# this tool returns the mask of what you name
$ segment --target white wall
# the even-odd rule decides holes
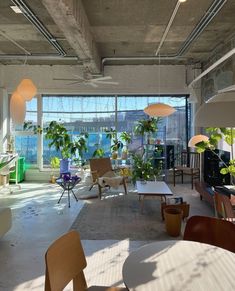
[[[77,78],[73,75],[82,75],[81,66],[42,66],[23,65],[17,66],[13,65],[3,66],[3,76],[2,83],[7,89],[9,93],[12,93],[16,88],[22,78],[28,77],[33,80],[38,89],[39,93],[56,93],[60,94],[64,93],[79,94],[156,94],[160,93],[165,94],[184,94],[189,93],[186,84],[186,71],[185,66],[160,66],[155,65],[115,66],[105,66],[104,76],[112,75],[113,81],[119,82],[119,85],[101,85],[97,88],[93,88],[88,85],[81,85],[77,84],[73,85],[69,85],[67,81],[54,81],[53,78]],[[160,81],[160,91],[159,88],[159,79]]]

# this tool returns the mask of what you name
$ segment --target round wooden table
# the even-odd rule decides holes
[[[210,245],[196,242],[186,241],[159,241],[144,246],[130,254],[123,265],[123,279],[126,286],[129,290],[134,291],[183,291],[223,291],[221,290],[231,291],[235,291],[235,281],[234,277],[235,263],[235,254],[229,251]]]

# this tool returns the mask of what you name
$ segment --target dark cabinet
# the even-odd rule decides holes
[[[230,174],[224,175],[223,176],[220,172],[221,168],[225,168],[224,167],[223,161],[227,166],[229,163],[230,157],[230,153],[226,151],[218,150],[216,148],[215,153],[216,153],[215,155],[212,151],[208,150],[204,152],[204,181],[210,185],[213,186],[230,184]]]

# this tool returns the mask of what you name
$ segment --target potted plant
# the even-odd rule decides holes
[[[142,142],[145,135],[146,133],[147,137],[147,144],[149,141],[150,135],[156,132],[157,132],[158,128],[158,124],[160,120],[160,118],[156,118],[152,117],[148,119],[145,119],[139,120],[137,124],[134,129],[134,133],[137,135],[141,135],[142,137]]]
[[[69,135],[68,131],[63,124],[61,124],[55,121],[51,121],[49,125],[45,130],[46,134],[45,135],[46,139],[50,139],[49,147],[50,147],[54,146],[56,150],[57,151],[61,152],[62,158],[61,162],[60,163],[60,173],[64,173],[69,171],[70,161],[71,156],[75,156],[77,152],[82,159],[83,155],[83,152],[87,150],[86,143],[86,138],[89,136],[85,133],[81,133],[79,137],[74,140],[72,140],[71,135]]]
[[[112,159],[117,159],[118,155],[118,150],[123,148],[123,143],[119,140],[117,138],[117,134],[116,130],[115,130],[111,128],[110,129],[106,129],[106,138],[109,138],[111,140],[111,144],[110,148],[112,155]]]
[[[133,154],[132,157],[133,161],[132,172],[132,180],[134,184],[135,184],[137,180],[144,181],[152,180],[156,178],[159,174],[159,169],[153,167],[152,158],[151,158],[144,160],[142,156],[135,154]]]
[[[83,153],[87,150],[86,141],[88,134],[86,133],[81,133],[74,141],[68,131],[64,125],[56,121],[51,121],[46,128],[42,128],[38,125],[34,125],[30,122],[24,123],[24,130],[28,130],[32,129],[35,134],[45,132],[45,138],[50,140],[48,147],[55,147],[56,151],[61,153],[62,157],[60,164],[60,173],[64,173],[69,171],[70,162],[70,158],[78,153],[81,159],[83,157]]]
[[[120,137],[123,142],[125,142],[125,147],[122,151],[122,158],[123,160],[127,159],[128,151],[128,145],[131,141],[131,137],[130,133],[129,133],[125,131],[121,133]]]

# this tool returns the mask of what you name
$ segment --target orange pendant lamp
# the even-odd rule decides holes
[[[176,111],[175,108],[169,105],[162,103],[154,103],[156,104],[151,104],[144,109],[144,112],[148,115],[152,117],[164,117],[168,116],[172,114]]]
[[[12,94],[10,101],[10,112],[12,119],[15,124],[23,124],[23,123],[25,119],[26,110],[26,106],[24,98],[16,91]]]
[[[17,92],[23,97],[25,101],[29,101],[35,96],[37,92],[37,88],[36,87],[31,79],[23,79],[20,83],[17,88]]]
[[[209,139],[210,138],[204,135],[198,134],[200,135],[196,135],[191,138],[188,143],[188,146],[191,147],[195,147],[196,144],[203,141],[207,142]]]

